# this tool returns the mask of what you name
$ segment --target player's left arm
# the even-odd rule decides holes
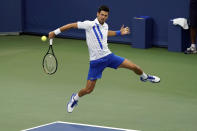
[[[119,31],[115,31],[109,30],[108,32],[108,36],[114,36],[121,35],[125,35],[130,34],[130,30],[129,27],[124,27],[124,24]]]

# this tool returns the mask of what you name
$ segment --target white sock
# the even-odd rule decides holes
[[[79,98],[78,93],[74,96],[74,100],[78,101]]]
[[[191,44],[192,49],[193,48],[196,48],[196,44]]]
[[[144,73],[140,76],[144,79],[147,79],[148,76],[146,76],[148,75],[143,72]]]

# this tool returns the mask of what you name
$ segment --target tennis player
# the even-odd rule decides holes
[[[145,74],[140,67],[135,64],[127,59],[124,58],[116,55],[111,52],[108,47],[107,38],[109,36],[115,36],[126,35],[130,33],[130,31],[128,27],[126,27],[122,26],[120,30],[116,31],[114,31],[108,30],[108,24],[104,22],[107,20],[109,13],[109,8],[106,6],[101,6],[98,10],[97,14],[97,18],[93,21],[89,21],[89,20],[86,21],[73,23],[65,25],[49,33],[49,39],[54,38],[54,37],[62,32],[72,28],[85,29],[86,33],[86,39],[88,47],[90,59],[89,72],[88,74],[86,87],[80,90],[77,94],[73,93],[70,100],[67,105],[67,110],[70,114],[71,113],[76,105],[77,105],[79,98],[85,95],[90,93],[94,90],[97,79],[99,79],[102,77],[102,73],[106,67],[108,67],[116,69],[121,68],[125,68],[129,69],[133,71],[138,75],[140,76],[140,80],[144,82],[149,81],[153,83],[157,83],[160,82],[160,78],[158,77]]]

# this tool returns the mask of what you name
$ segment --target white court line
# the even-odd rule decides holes
[[[54,122],[42,125],[31,128],[22,130],[20,131],[26,131],[34,129],[41,127],[42,127],[53,124],[58,123],[56,122],[58,121]]]
[[[93,127],[103,128],[110,129],[118,130],[131,131],[139,131],[141,130],[136,130],[126,129],[120,128],[108,127],[104,126],[92,125],[87,124],[75,123],[67,122],[57,121],[57,123],[63,123],[70,124],[79,125]]]
[[[92,125],[87,124],[75,123],[67,122],[58,121],[54,122],[46,124],[31,128],[23,130],[20,131],[27,131],[33,129],[34,129],[45,126],[57,123],[62,123],[76,125],[86,126],[93,127],[101,128],[110,129],[118,130],[129,131],[141,131],[139,130],[126,129],[120,128],[108,127],[104,126]]]

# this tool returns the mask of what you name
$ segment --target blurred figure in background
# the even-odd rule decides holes
[[[189,13],[190,21],[190,30],[191,46],[184,52],[187,54],[192,54],[197,53],[196,46],[196,39],[197,35],[196,37],[197,33],[196,35],[197,29],[197,0],[190,0],[190,9],[189,11],[190,15]]]

